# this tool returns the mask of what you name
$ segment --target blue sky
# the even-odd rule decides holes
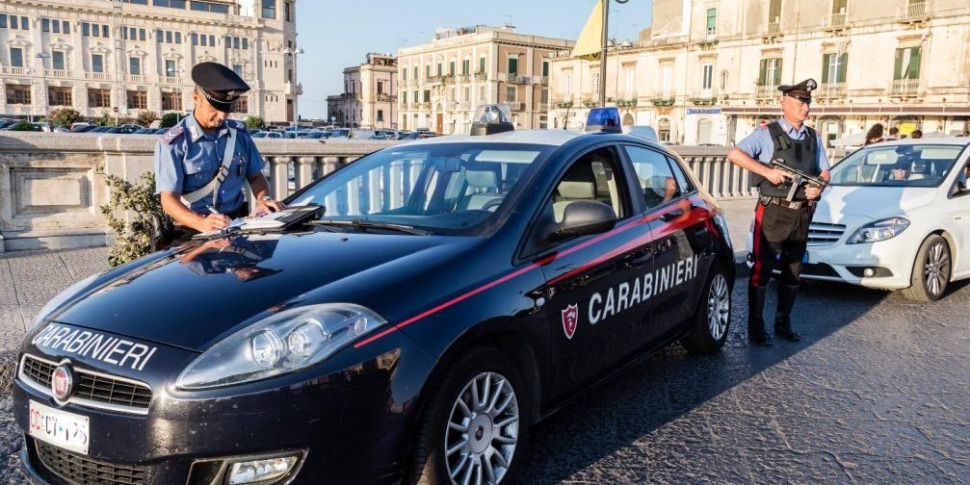
[[[426,43],[432,40],[435,30],[440,27],[453,28],[481,24],[495,26],[510,24],[520,33],[575,39],[581,30],[596,0],[491,0],[475,2],[464,0],[366,0],[346,1],[324,0],[302,0],[297,2],[297,44],[306,51],[299,59],[298,76],[304,87],[304,93],[299,100],[300,115],[305,118],[326,117],[326,96],[341,93],[343,89],[342,69],[363,63],[368,52],[396,53],[399,48]],[[618,40],[636,40],[639,31],[650,25],[652,0],[631,0],[625,4],[611,2],[610,35]]]

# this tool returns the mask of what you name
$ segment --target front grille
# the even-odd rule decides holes
[[[141,413],[148,409],[152,398],[152,391],[148,385],[129,380],[75,368],[74,370],[77,380],[74,394],[70,399],[80,401],[76,404],[124,411],[128,410]],[[50,395],[52,375],[58,364],[29,355],[25,355],[21,369],[21,376],[24,380],[33,382],[38,390]]]
[[[74,485],[131,485],[144,483],[146,471],[144,467],[119,465],[91,459],[75,454],[40,441],[34,441],[37,455],[42,465],[51,472]]]
[[[813,222],[809,224],[808,245],[821,245],[832,244],[838,241],[844,233],[846,229],[845,225],[820,222]]]

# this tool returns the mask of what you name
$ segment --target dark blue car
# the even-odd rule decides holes
[[[14,391],[16,421],[24,432],[23,464],[37,484],[169,484],[510,483],[521,463],[530,428],[588,388],[677,340],[694,353],[716,352],[723,344],[730,324],[733,253],[719,208],[677,156],[654,142],[621,134],[554,131],[514,131],[488,135],[440,137],[389,147],[351,163],[288,198],[289,211],[242,224],[97,275],[71,287],[44,308],[23,343]]]

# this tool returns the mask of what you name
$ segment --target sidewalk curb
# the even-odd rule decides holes
[[[17,356],[18,352],[13,350],[0,351],[0,396],[10,396],[13,384],[17,369]]]

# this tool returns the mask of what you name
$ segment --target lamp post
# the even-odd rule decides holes
[[[301,48],[293,48],[287,47],[282,50],[284,55],[291,57],[292,67],[292,78],[288,76],[287,82],[290,86],[291,93],[293,93],[293,118],[292,125],[297,127],[299,122],[298,97],[295,80],[297,77],[297,56],[306,52]]]
[[[50,125],[50,121],[47,112],[48,99],[47,99],[46,72],[45,59],[51,58],[51,52],[43,51],[36,54],[36,58],[40,59],[41,66],[40,69],[42,80],[42,113],[47,120],[48,128]]]
[[[603,0],[603,14],[602,37],[601,42],[602,48],[600,60],[599,106],[606,107],[606,73],[607,53],[609,45],[608,36],[608,28],[609,0]],[[625,4],[630,0],[613,0],[620,4]]]

